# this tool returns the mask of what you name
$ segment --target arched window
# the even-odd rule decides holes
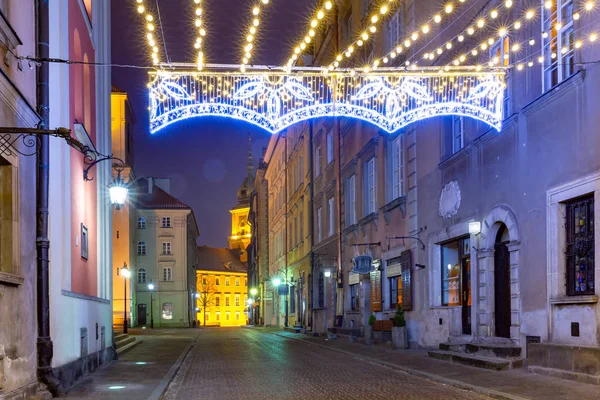
[[[139,241],[137,247],[137,254],[145,256],[146,254],[146,246],[145,242],[141,241]]]
[[[137,228],[140,229],[146,229],[146,219],[143,217],[139,217],[137,221]]]
[[[140,268],[138,271],[137,278],[137,282],[140,283],[146,283],[146,271],[144,268]]]

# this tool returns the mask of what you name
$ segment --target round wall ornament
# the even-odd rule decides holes
[[[441,192],[439,203],[439,212],[440,216],[444,219],[448,219],[457,214],[461,204],[461,193],[460,188],[458,182],[455,180],[447,183],[444,187]]]

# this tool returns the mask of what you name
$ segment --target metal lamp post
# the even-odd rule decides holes
[[[151,299],[150,304],[150,326],[152,330],[154,328],[153,315],[153,291],[155,287],[153,283],[149,283],[147,287],[150,292]]]
[[[256,296],[258,292],[259,291],[255,288],[251,288],[250,291],[250,295],[251,295],[253,299],[251,305],[249,302],[249,306],[252,314],[252,319],[253,325],[257,325],[257,319],[258,313],[253,306],[254,302],[256,302],[257,301]]]
[[[127,265],[125,262],[124,265],[121,270],[121,273],[124,278],[124,314],[123,333],[127,334],[128,330],[127,319],[127,279],[131,276],[131,272],[127,267]]]

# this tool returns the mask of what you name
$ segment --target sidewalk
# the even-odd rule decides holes
[[[119,360],[111,362],[68,390],[67,399],[120,399],[135,400],[158,399],[174,375],[194,341],[201,332],[196,329],[167,329],[145,330],[130,329],[129,333],[143,338],[143,342],[128,352],[120,356]]]
[[[538,400],[572,400],[600,399],[600,386],[559,379],[530,373],[523,369],[516,369],[499,372],[465,366],[433,359],[428,356],[426,351],[414,350],[396,350],[380,345],[366,346],[362,344],[351,343],[344,339],[327,340],[319,337],[311,337],[301,334],[266,329],[264,333],[272,333],[282,337],[300,341],[313,345],[348,354],[369,362],[373,362],[403,371],[409,374],[423,377],[442,383],[477,392],[495,398],[517,400],[529,399]]]

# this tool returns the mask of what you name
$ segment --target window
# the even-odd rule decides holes
[[[215,282],[216,285],[220,285],[220,278],[218,277],[216,277]]]
[[[595,248],[594,243],[595,239],[594,230],[594,198],[592,193],[592,195],[570,201],[566,205],[566,256],[567,278],[567,293],[569,296],[584,295],[591,295],[595,294],[594,280],[595,280],[594,271],[595,266],[594,261]]]
[[[356,216],[356,175],[352,175],[351,177],[347,179],[346,202],[346,214],[347,212],[346,227],[352,226],[357,223]]]
[[[172,303],[163,303],[162,308],[162,318],[167,320],[171,320],[173,318],[172,307]]]
[[[211,313],[207,312],[205,314],[205,321],[209,321],[210,314]]]
[[[370,4],[372,0],[360,0],[361,4],[361,19],[365,17],[369,8]]]
[[[323,308],[325,303],[324,302],[324,283],[325,285],[324,277],[324,273],[320,272],[318,276],[318,306],[319,308]]]
[[[172,271],[172,267],[163,267],[163,281],[171,281],[173,280]]]
[[[237,278],[235,280],[235,285],[238,286],[240,285],[240,280],[241,279]]]
[[[146,221],[144,217],[139,217],[137,221],[137,228],[140,229],[146,229]]]
[[[388,24],[388,48],[391,50],[395,48],[400,43],[403,38],[404,34],[404,15],[401,5],[400,8],[391,18]]]
[[[390,296],[390,309],[395,309],[398,304],[402,305],[402,280],[401,276],[397,276],[389,278]]]
[[[364,168],[364,177],[365,185],[363,190],[364,192],[364,216],[366,216],[376,212],[376,170],[375,159],[374,157],[365,163]]]
[[[289,307],[290,313],[294,313],[296,310],[296,291],[293,289],[296,289],[292,286],[290,286],[289,299]]]
[[[404,163],[403,152],[403,139],[404,135],[399,135],[392,143],[392,194],[394,199],[398,198],[404,195],[404,171],[403,167]]]
[[[320,206],[317,210],[317,242],[320,242],[322,239],[322,209]]]
[[[441,245],[441,252],[442,296],[442,306],[459,306],[463,304],[463,297],[467,298],[467,305],[471,306],[470,279],[470,242],[469,238],[465,238]]]
[[[225,296],[225,306],[230,306],[230,300],[229,296]]]
[[[343,35],[342,40],[345,42],[349,42],[354,39],[353,37],[354,35],[352,19],[353,18],[352,7],[350,7],[343,20]]]
[[[226,320],[229,321],[230,319],[230,312],[226,312]]]
[[[542,41],[543,45],[544,90],[548,90],[569,77],[574,73],[574,57],[575,49],[574,45],[573,0],[552,0],[550,8],[542,7],[543,31]],[[560,25],[560,29],[556,28]]]
[[[137,254],[143,256],[147,255],[146,254],[146,246],[145,242],[141,241],[137,243]]]
[[[162,254],[165,255],[171,255],[171,242],[162,242]]]
[[[240,312],[236,312],[236,320],[238,320],[239,322],[240,318]]]
[[[321,146],[318,146],[315,151],[315,177],[319,177],[321,174],[321,150],[322,150]]]
[[[225,285],[228,286],[230,285],[230,282],[229,277],[226,277],[225,280]]]
[[[216,312],[215,315],[215,319],[216,321],[220,321],[220,312]]]
[[[220,298],[221,297],[217,296],[215,298],[215,306],[218,307],[220,306]]]
[[[202,284],[205,285],[207,285],[207,279],[205,276],[202,280]]]
[[[172,227],[171,222],[171,217],[162,217],[162,228],[170,228]]]
[[[509,36],[505,36],[503,40],[500,40],[490,47],[490,58],[494,64],[506,67],[510,66],[510,41]],[[506,88],[504,96],[503,113],[503,117],[506,118],[510,115],[510,111],[509,107],[510,105],[510,80],[511,74],[507,73],[505,76],[505,82]]]
[[[332,236],[333,235],[335,230],[334,225],[335,225],[334,220],[334,199],[333,197],[328,200],[328,223],[329,221],[328,228],[328,236]]]
[[[237,295],[236,293],[235,298],[235,306],[238,307],[240,306],[240,295]]]
[[[82,258],[88,260],[89,244],[88,230],[87,228],[84,224],[81,224],[81,256]]]
[[[326,138],[327,152],[327,162],[328,166],[331,162],[333,162],[334,155],[333,140],[333,131],[329,131],[327,134]]]
[[[144,268],[140,268],[138,271],[137,276],[137,282],[140,283],[146,283],[146,271]]]
[[[244,286],[247,286],[247,279],[244,279]]]
[[[351,303],[351,309],[354,310],[359,310],[359,284],[352,284],[354,285],[350,285]]]
[[[18,243],[14,242],[18,240],[17,218],[15,218],[18,212],[18,202],[17,197],[18,189],[17,168],[12,165],[8,159],[0,157],[0,272],[17,274],[16,255],[15,248],[18,248]]]
[[[299,241],[302,242],[304,241],[304,228],[303,211],[300,211],[299,216]]]
[[[454,115],[452,118],[452,136],[453,140],[452,145],[452,153],[455,154],[463,148],[464,144],[464,120],[462,116]]]

